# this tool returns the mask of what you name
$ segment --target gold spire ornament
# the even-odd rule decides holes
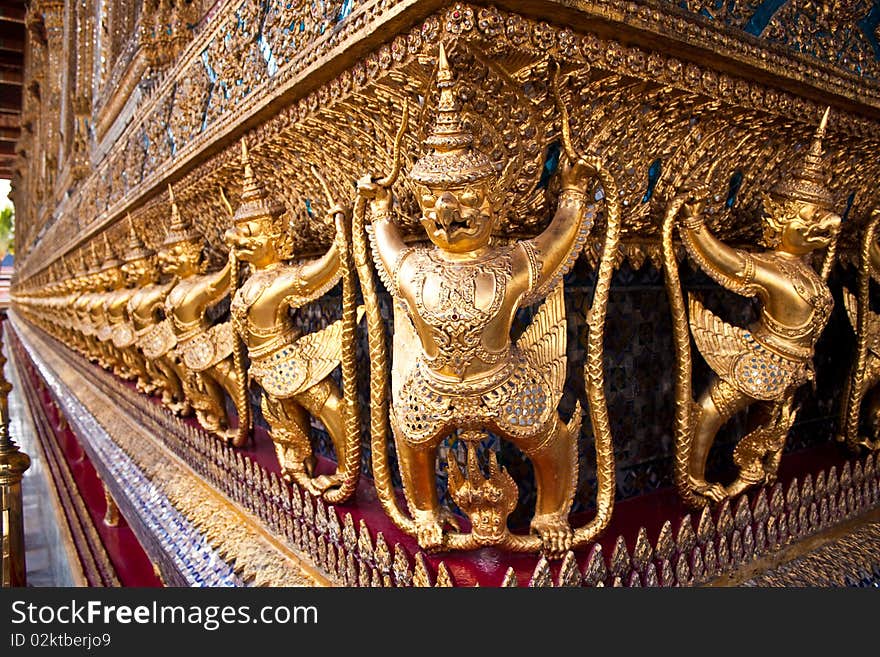
[[[754,485],[774,481],[787,434],[795,419],[794,394],[801,385],[814,377],[812,362],[815,345],[830,316],[833,300],[826,282],[832,263],[841,218],[832,211],[833,203],[822,161],[822,142],[829,118],[826,110],[804,162],[765,195],[764,233],[770,249],[759,254],[728,246],[716,238],[706,226],[702,208],[708,194],[706,184],[697,185],[690,181],[710,158],[700,160],[686,180],[668,202],[663,226],[664,267],[673,320],[673,335],[677,354],[675,447],[676,451],[676,484],[683,499],[692,506],[701,506],[735,496]],[[717,283],[741,296],[756,297],[761,304],[760,318],[746,330],[723,321],[692,297],[686,308],[672,242],[676,219],[682,240],[690,256]],[[739,476],[727,486],[705,480],[706,461],[718,431],[732,416],[759,401],[769,406],[766,422],[740,440],[733,453]],[[696,345],[716,376],[696,402],[692,399],[690,339],[687,322]],[[812,252],[826,249],[822,271],[818,274],[807,261]],[[708,165],[711,172],[718,162]]]
[[[133,221],[130,215],[128,215],[128,229],[127,240],[123,253],[123,259],[125,263],[130,263],[139,260],[153,258],[156,254],[154,250],[147,248],[135,229]]]
[[[356,390],[355,333],[355,285],[349,245],[347,213],[334,201],[322,177],[315,171],[326,192],[329,218],[337,228],[337,241],[318,259],[293,265],[282,262],[290,256],[290,239],[281,218],[285,207],[268,196],[254,175],[245,140],[242,140],[243,191],[240,204],[233,216],[234,226],[225,234],[234,271],[239,261],[249,264],[251,274],[233,295],[231,312],[235,332],[247,347],[250,364],[249,374],[262,388],[262,412],[268,423],[284,478],[334,503],[348,499],[354,491],[360,472],[360,429]],[[341,275],[343,279],[343,318],[316,332],[304,336],[291,319],[290,312],[318,299],[335,286]],[[335,474],[317,475],[309,416],[319,418],[330,436],[339,462]],[[330,375],[341,363],[346,398]]]
[[[462,126],[461,108],[454,94],[454,78],[447,59],[444,46],[441,42],[439,49],[437,79],[439,96],[433,128],[423,144],[430,150],[416,161],[409,174],[411,180],[426,186],[467,185],[488,179],[496,176],[496,170],[487,156],[473,147],[473,134]]]
[[[366,308],[371,370],[371,443],[375,484],[383,507],[395,523],[428,550],[467,549],[491,545],[518,551],[541,551],[554,558],[595,538],[609,521],[614,495],[613,455],[605,401],[602,356],[605,312],[620,226],[617,185],[598,160],[577,155],[566,137],[566,156],[559,170],[563,189],[556,214],[546,230],[532,239],[496,245],[493,236],[498,209],[495,200],[498,168],[474,146],[472,133],[463,125],[445,48],[441,43],[437,63],[438,105],[424,155],[413,166],[409,177],[417,184],[422,223],[430,246],[407,245],[393,219],[391,187],[400,169],[400,146],[409,115],[406,106],[395,142],[392,173],[380,180],[366,175],[358,183],[359,194],[354,213],[354,252]],[[593,307],[585,376],[596,438],[599,490],[596,517],[574,531],[568,521],[577,480],[577,448],[581,419],[580,406],[566,423],[557,412],[566,370],[565,308],[562,278],[574,262],[593,224],[585,196],[587,183],[597,175],[605,190],[608,229]],[[490,458],[490,479],[477,475],[478,445],[490,432],[517,445],[532,462],[539,492],[529,535],[511,533],[506,520],[518,501],[510,475]],[[435,477],[438,445],[448,437],[464,442],[468,451],[468,468],[462,473],[450,465],[450,493],[470,519],[473,529],[462,533],[454,516],[439,503]],[[379,276],[394,298],[394,339],[389,401],[385,327],[379,307],[369,252]],[[390,481],[386,424],[389,415],[409,513],[400,507]],[[509,332],[518,307],[544,302],[526,332],[514,343]],[[366,245],[366,209],[370,209],[372,250]]]
[[[796,166],[789,177],[785,177],[771,188],[771,193],[779,198],[800,203],[806,202],[825,209],[831,209],[834,205],[834,199],[827,186],[829,177],[824,165],[822,143],[826,133],[830,112],[830,106],[825,111],[803,162]]]

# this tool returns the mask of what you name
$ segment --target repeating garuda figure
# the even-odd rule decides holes
[[[50,315],[55,327],[55,337],[71,347],[76,348],[77,339],[73,330],[74,326],[72,311],[73,305],[82,290],[82,281],[77,272],[72,269],[67,259],[62,257],[62,268],[65,273],[64,279],[59,287],[50,311]]]
[[[613,457],[604,391],[602,352],[606,305],[618,235],[618,189],[597,158],[579,156],[572,148],[565,109],[556,93],[563,116],[563,140],[566,146],[560,173],[562,188],[557,211],[547,229],[533,239],[504,244],[492,237],[500,198],[496,165],[473,146],[473,134],[463,124],[445,51],[441,44],[437,72],[439,98],[434,125],[424,144],[431,150],[414,164],[409,175],[417,186],[422,225],[432,245],[407,246],[394,220],[391,186],[399,171],[399,149],[408,116],[406,111],[395,143],[394,170],[381,181],[368,176],[359,181],[359,198],[354,215],[355,255],[366,305],[371,366],[371,435],[374,477],[382,505],[391,518],[426,549],[467,549],[492,544],[519,551],[539,551],[554,558],[594,538],[610,518],[614,488]],[[573,531],[568,518],[577,483],[577,447],[581,418],[580,406],[567,424],[556,410],[562,394],[566,367],[566,328],[562,278],[574,262],[593,224],[585,196],[588,182],[598,174],[607,200],[608,235],[593,304],[585,378],[596,440],[598,489],[597,514],[588,524]],[[517,445],[533,463],[537,488],[537,501],[529,535],[513,534],[507,526],[507,516],[517,503],[517,488],[510,475],[489,455],[489,478],[481,476],[476,449],[488,431]],[[450,493],[471,521],[471,533],[456,532],[454,520],[438,501],[434,464],[440,442],[451,435],[466,443],[469,466],[464,474],[450,462]],[[369,199],[373,261],[396,304],[391,410],[387,410],[384,331],[364,242],[365,199]],[[390,481],[386,452],[386,413],[390,417],[409,516],[398,505]],[[509,333],[517,309],[545,300],[526,332],[514,343]]]
[[[77,266],[72,267],[72,275],[69,285],[69,291],[61,311],[64,316],[64,327],[62,340],[76,351],[85,354],[85,340],[81,333],[77,309],[77,305],[82,297],[87,291],[89,283],[86,274],[88,272],[81,254]]]
[[[75,329],[81,339],[80,344],[81,353],[92,361],[97,363],[99,350],[95,336],[95,328],[92,323],[89,310],[97,295],[100,294],[101,282],[100,264],[92,241],[91,256],[92,266],[86,266],[84,255],[82,258],[82,290],[73,305],[73,312],[75,324]]]
[[[874,209],[861,237],[858,290],[856,295],[844,288],[843,293],[844,304],[850,323],[857,335],[857,349],[841,411],[841,434],[837,437],[848,444],[852,449],[865,448],[872,450],[880,450],[880,396],[875,388],[880,381],[880,316],[870,309],[870,283],[880,275],[880,246],[876,238],[877,227],[880,222],[880,209]],[[865,408],[871,429],[871,437],[863,436],[860,430],[860,419],[863,403],[866,396]]]
[[[203,427],[237,446],[244,446],[250,434],[251,418],[244,369],[236,348],[236,339],[230,322],[211,325],[206,316],[208,310],[222,301],[230,292],[232,264],[228,263],[218,272],[203,273],[202,236],[182,218],[169,185],[169,194],[172,212],[171,225],[160,255],[164,269],[179,280],[165,299],[166,320],[162,325],[172,329],[175,355],[183,365],[185,394]],[[224,392],[232,399],[238,416],[238,426],[233,428],[227,413]]]
[[[110,245],[106,231],[103,235],[105,244],[105,260],[100,271],[100,279],[103,286],[103,291],[96,294],[89,307],[91,323],[95,331],[95,336],[99,352],[98,362],[104,368],[113,371],[122,378],[126,379],[130,378],[130,374],[120,355],[112,345],[112,328],[108,311],[108,302],[124,288],[125,283],[121,269],[123,262],[117,258]]]
[[[359,413],[356,398],[355,327],[355,285],[347,238],[348,216],[331,200],[328,221],[336,223],[337,241],[321,258],[295,265],[283,262],[291,257],[292,241],[283,217],[284,206],[271,200],[256,180],[248,156],[246,143],[242,141],[244,180],[241,202],[233,217],[234,225],[226,234],[234,264],[244,260],[252,273],[235,293],[230,309],[234,328],[247,347],[250,363],[249,376],[262,387],[262,412],[268,423],[284,477],[333,502],[346,500],[355,489],[359,473],[360,451]],[[301,335],[289,312],[321,297],[335,285],[343,273],[344,279],[343,318],[315,333]],[[333,475],[314,476],[315,459],[310,437],[309,415],[319,418],[328,431],[336,452],[339,467]],[[330,374],[341,363],[348,398],[344,398]]]
[[[832,211],[833,202],[822,163],[822,142],[828,118],[827,111],[803,162],[764,196],[764,239],[771,248],[761,254],[733,248],[720,241],[707,228],[702,210],[707,185],[685,185],[668,203],[664,222],[663,243],[667,288],[673,313],[674,335],[679,365],[676,387],[676,482],[680,493],[690,505],[704,505],[738,494],[750,486],[775,478],[786,436],[797,414],[793,404],[795,390],[814,376],[812,362],[814,347],[829,318],[833,302],[826,280],[831,264],[841,218]],[[691,366],[687,319],[672,243],[674,220],[680,215],[679,232],[689,254],[708,275],[725,288],[744,296],[757,298],[761,305],[760,318],[746,330],[726,323],[692,297],[689,304],[691,332],[699,350],[716,375],[696,404],[691,397]],[[737,478],[728,487],[706,481],[705,471],[708,454],[719,429],[735,414],[758,401],[770,402],[768,420],[741,440],[733,452],[739,470]],[[820,275],[806,260],[813,251],[830,247]]]
[[[121,357],[129,377],[134,379],[138,390],[146,394],[151,394],[160,386],[155,376],[150,376],[146,362],[136,346],[137,332],[128,312],[129,303],[141,288],[153,282],[154,253],[146,249],[143,243],[137,235],[129,217],[129,231],[128,240],[122,257],[123,261],[121,268],[126,285],[114,293],[106,300],[105,307],[111,331],[111,342]]]
[[[185,415],[191,411],[182,382],[186,375],[184,368],[174,349],[177,343],[170,321],[166,321],[164,304],[169,293],[178,282],[178,277],[170,272],[175,267],[167,256],[159,257],[153,250],[146,247],[132,228],[127,256],[128,260],[123,267],[127,276],[137,279],[134,293],[129,299],[126,306],[126,315],[134,332],[132,350],[138,350],[143,359],[145,373],[155,390],[160,392],[163,404],[176,414]]]

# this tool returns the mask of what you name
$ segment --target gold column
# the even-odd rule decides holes
[[[26,573],[23,516],[21,481],[24,473],[30,465],[30,458],[15,445],[9,434],[8,395],[12,387],[3,374],[3,366],[7,360],[2,353],[2,330],[0,330],[0,534],[2,534],[2,556],[0,562],[0,581],[3,587],[26,587]],[[5,320],[5,312],[1,317]]]
[[[71,150],[72,164],[71,172],[74,180],[82,180],[90,172],[90,163],[89,122],[91,118],[93,66],[93,53],[95,40],[94,23],[90,3],[85,0],[80,0],[75,7],[75,35],[73,40],[76,45],[75,58],[74,84],[71,90],[73,109],[73,129]]]
[[[46,108],[55,108],[46,113],[46,134],[45,151],[48,156],[47,160],[49,181],[47,192],[51,196],[54,191],[54,184],[61,160],[60,141],[61,115],[57,110],[61,107],[62,63],[64,44],[64,3],[58,0],[44,0],[39,5],[43,18],[47,43],[46,95],[44,99],[47,103]]]

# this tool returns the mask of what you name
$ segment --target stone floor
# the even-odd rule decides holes
[[[71,568],[71,556],[67,550],[50,488],[49,478],[36,437],[32,421],[20,394],[21,386],[17,371],[12,362],[7,362],[4,373],[13,386],[9,399],[10,432],[13,439],[31,459],[31,467],[25,473],[22,486],[25,529],[26,562],[28,586],[36,587],[59,587],[80,585]]]

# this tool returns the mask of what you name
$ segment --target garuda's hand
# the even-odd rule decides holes
[[[595,156],[578,156],[574,162],[571,162],[568,157],[564,156],[560,166],[560,175],[563,189],[576,189],[580,191],[584,191],[591,179],[597,175],[601,167],[600,159]]]
[[[679,215],[684,224],[689,224],[699,220],[702,215],[703,208],[709,196],[709,191],[708,186],[704,184],[692,186],[686,185],[679,188],[676,193],[668,203],[666,212],[667,216],[672,215],[672,216]]]
[[[370,201],[370,208],[372,213],[383,212],[389,212],[391,208],[392,198],[392,193],[390,187],[385,186],[378,184],[372,175],[366,175],[357,181],[357,193]]]

